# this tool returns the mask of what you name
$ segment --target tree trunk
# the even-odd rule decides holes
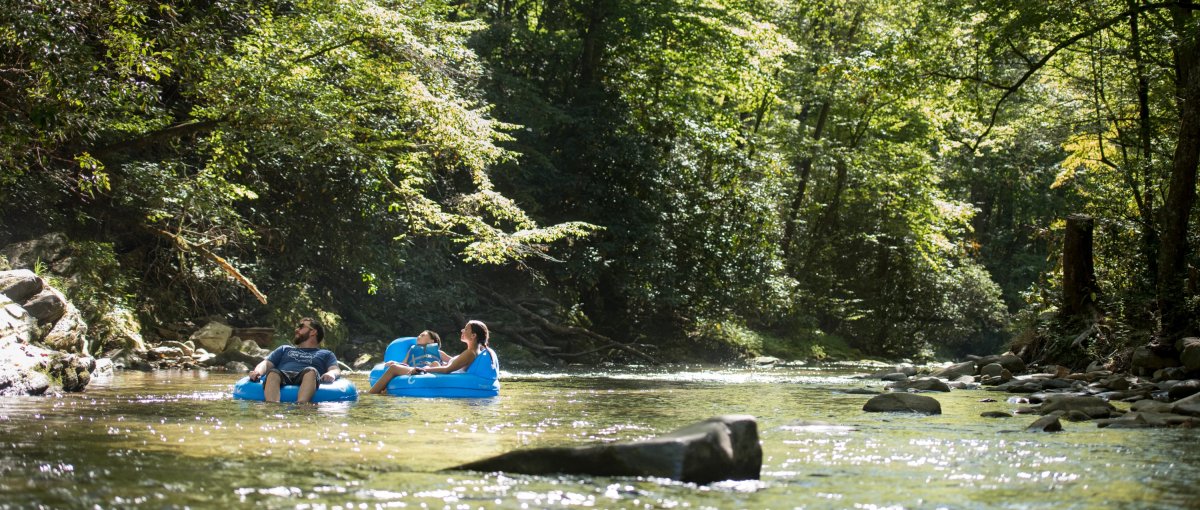
[[[590,4],[586,14],[587,18],[587,26],[583,35],[582,50],[579,61],[579,89],[587,89],[596,85],[599,79],[598,69],[600,65],[604,48],[603,43],[600,39],[604,23],[612,7],[609,0],[593,0]]]
[[[819,220],[812,230],[812,241],[809,245],[808,254],[806,258],[811,260],[814,256],[822,236],[835,232],[839,225],[839,212],[842,196],[846,188],[848,179],[848,165],[843,159],[839,158],[835,161],[836,175],[832,195]]]
[[[1177,90],[1180,101],[1180,120],[1167,197],[1161,212],[1162,216],[1157,283],[1157,297],[1162,315],[1163,332],[1168,338],[1182,335],[1188,328],[1188,319],[1184,305],[1184,280],[1187,275],[1186,261],[1189,250],[1187,238],[1189,218],[1195,201],[1197,164],[1200,160],[1200,54],[1196,34],[1190,32],[1192,13],[1177,7],[1174,12],[1178,35],[1182,38],[1176,49]]]
[[[814,160],[812,153],[801,160],[798,165],[800,177],[794,194],[784,220],[784,233],[781,241],[782,253],[785,263],[791,272],[793,263],[791,255],[796,235],[798,217],[811,175],[811,171]],[[812,135],[813,141],[819,141],[822,137],[830,115],[831,103],[839,84],[836,80],[829,87],[829,93],[821,102],[817,122]],[[842,49],[850,47],[855,41],[864,13],[864,6],[859,4],[841,44],[835,46],[833,54],[839,56],[843,53]]]
[[[1130,52],[1135,64],[1136,84],[1138,103],[1138,144],[1139,152],[1136,167],[1140,172],[1142,179],[1140,197],[1135,197],[1141,217],[1142,235],[1142,253],[1146,260],[1146,270],[1144,274],[1147,282],[1152,281],[1157,277],[1158,267],[1158,233],[1155,221],[1152,149],[1152,131],[1149,100],[1149,81],[1141,49],[1140,14],[1135,11],[1130,17]],[[1140,0],[1128,0],[1130,10],[1134,10]],[[1133,194],[1139,193],[1138,189],[1132,189]]]
[[[1089,216],[1076,214],[1067,217],[1062,259],[1063,283],[1063,299],[1061,311],[1063,318],[1070,319],[1087,317],[1095,311],[1095,298],[1098,291],[1095,276],[1093,260],[1093,239],[1094,219]]]
[[[796,234],[796,223],[799,219],[799,214],[811,175],[811,171],[814,159],[813,155],[808,155],[798,163],[799,176],[797,189],[792,198],[784,224],[784,232],[782,240],[782,253],[785,261],[790,264],[792,247]],[[819,141],[822,137],[828,118],[830,107],[829,101],[825,101],[821,104],[816,125],[812,135],[812,140]]]

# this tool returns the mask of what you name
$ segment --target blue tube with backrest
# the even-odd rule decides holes
[[[388,383],[387,394],[397,396],[435,398],[439,397],[452,398],[482,398],[498,396],[500,387],[498,379],[499,371],[499,362],[494,351],[490,348],[485,352],[480,354],[463,373],[396,376]],[[386,361],[402,362],[409,349],[416,341],[416,337],[402,337],[391,342],[385,351],[384,362],[377,365],[372,369],[369,379],[372,385],[384,374]]]

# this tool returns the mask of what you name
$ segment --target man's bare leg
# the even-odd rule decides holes
[[[269,372],[263,384],[264,400],[268,402],[279,402],[280,398],[281,378],[279,373],[275,372]]]
[[[316,371],[310,370],[306,370],[302,375],[301,382],[297,396],[297,402],[310,402],[315,393],[318,384]]]

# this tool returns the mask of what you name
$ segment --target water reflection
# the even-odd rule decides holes
[[[923,416],[862,413],[866,396],[843,391],[865,385],[844,368],[826,372],[810,368],[649,371],[625,367],[608,372],[506,374],[500,397],[474,400],[418,399],[366,396],[354,403],[270,404],[230,400],[227,394],[236,376],[187,372],[121,373],[77,396],[0,399],[0,507],[170,507],[187,506],[492,508],[1189,508],[1200,495],[1193,483],[1200,474],[1200,455],[1188,430],[1102,430],[1089,423],[1064,423],[1065,431],[1054,435],[1020,432],[1031,418],[982,419],[981,411],[1014,411],[1018,404],[978,401],[994,394],[970,390],[938,395],[944,415]],[[447,467],[518,448],[647,438],[712,415],[742,413],[758,416],[764,456],[762,481],[720,483],[701,487],[666,480],[528,476],[443,472]],[[356,386],[365,387],[365,376],[354,375]]]

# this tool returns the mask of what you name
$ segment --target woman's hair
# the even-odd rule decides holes
[[[420,333],[429,336],[433,343],[437,343],[440,344],[441,342],[439,334],[431,330],[425,330]]]
[[[481,339],[482,346],[488,347],[489,333],[487,326],[483,322],[476,320],[469,320],[466,326],[471,329],[472,333],[476,336],[477,340]]]

